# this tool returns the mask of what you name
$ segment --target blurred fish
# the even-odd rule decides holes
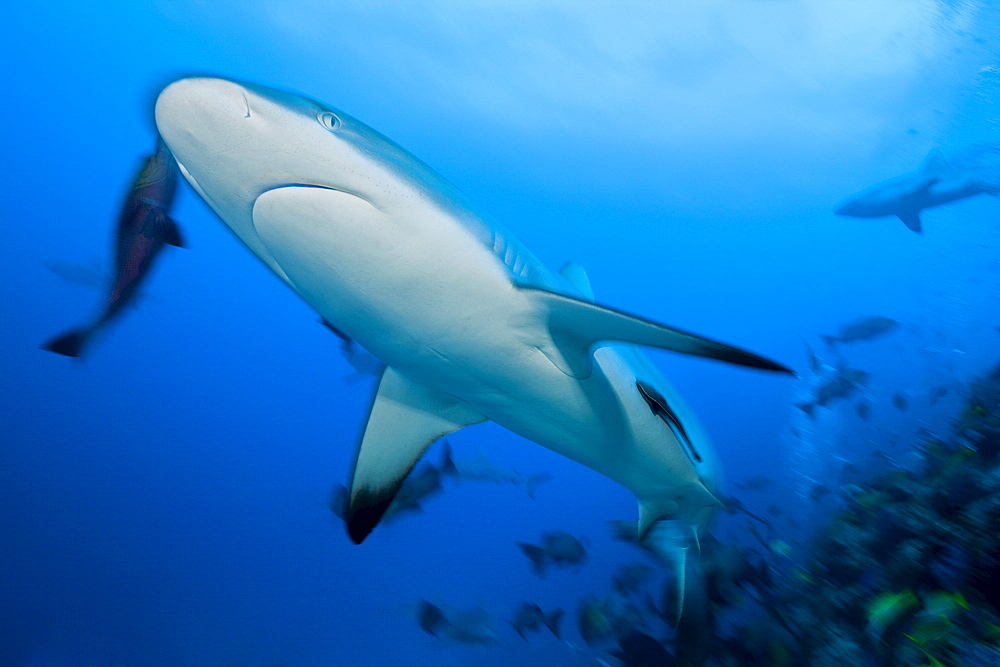
[[[622,661],[624,667],[671,667],[675,664],[672,656],[661,643],[649,635],[641,632],[633,631],[622,637],[618,640],[619,650],[610,652],[612,656]]]
[[[447,626],[448,622],[441,608],[425,600],[421,600],[418,610],[417,616],[419,625],[422,630],[435,637],[439,637],[439,632],[442,628]]]
[[[539,630],[544,626],[557,638],[560,638],[560,624],[565,612],[561,609],[557,609],[547,615],[542,610],[536,603],[530,603],[523,600],[515,612],[514,617],[511,623],[517,633],[520,637],[525,638],[525,632]]]
[[[949,391],[949,387],[945,385],[937,385],[930,388],[928,392],[928,401],[930,406],[936,405]]]
[[[901,392],[896,392],[892,397],[892,403],[895,408],[901,411],[906,411],[908,407],[908,402],[905,396]]]
[[[619,593],[626,597],[637,593],[642,586],[651,578],[654,572],[653,568],[644,564],[629,564],[620,566],[612,580],[612,588]]]
[[[440,466],[441,473],[461,480],[491,482],[498,484],[509,483],[525,491],[530,498],[534,499],[538,485],[551,479],[552,475],[548,473],[540,473],[532,475],[524,475],[515,470],[498,466],[488,460],[481,451],[476,457],[456,460],[452,457],[450,445],[445,442],[447,461]]]
[[[544,575],[549,564],[561,567],[573,565],[578,566],[586,560],[587,554],[585,547],[576,537],[564,531],[551,531],[543,534],[540,546],[524,543],[517,543],[517,545],[532,563],[533,571],[540,576]]]
[[[439,638],[470,645],[498,643],[499,639],[495,620],[486,610],[479,608],[464,610],[446,609],[422,600],[418,608],[418,623],[425,632]]]
[[[840,343],[850,343],[861,341],[871,340],[891,332],[899,326],[898,322],[890,318],[878,316],[871,316],[854,321],[842,327],[836,335],[825,335],[821,336],[827,345],[833,347]]]
[[[927,156],[918,170],[877,184],[852,196],[838,204],[834,211],[837,215],[865,218],[896,216],[912,231],[918,233],[922,231],[920,212],[924,209],[944,204],[983,193],[998,195],[997,189],[982,180],[971,170],[952,167],[947,161],[940,149],[935,148]]]
[[[832,401],[849,397],[865,386],[871,377],[869,373],[857,369],[841,368],[835,376],[827,381],[818,388],[812,401],[801,403],[796,406],[810,416],[814,416],[815,406],[826,406]]]
[[[163,142],[159,140],[156,152],[146,159],[127,197],[120,215],[116,236],[116,268],[114,281],[102,311],[92,323],[66,333],[44,344],[43,348],[69,357],[78,357],[92,335],[116,316],[136,296],[136,291],[148,274],[156,258],[165,244],[183,246],[180,230],[168,214],[176,189],[178,169],[172,155]]]
[[[319,321],[341,340],[341,351],[344,358],[355,371],[357,375],[356,379],[364,376],[381,377],[386,365],[375,356],[365,350],[349,337],[324,318]]]
[[[602,599],[590,594],[580,601],[577,614],[578,630],[581,636],[587,644],[592,646],[605,640],[614,639],[633,632],[646,630],[642,611],[635,605],[618,595],[612,595]]]
[[[864,420],[868,420],[871,414],[871,408],[870,404],[866,401],[863,400],[858,402],[855,406],[855,411],[858,417]]]

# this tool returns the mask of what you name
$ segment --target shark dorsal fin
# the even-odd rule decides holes
[[[587,301],[594,302],[594,293],[588,275],[582,266],[575,262],[568,262],[559,271],[560,275],[570,283],[574,288],[580,292]]]
[[[602,342],[614,341],[659,348],[692,355],[712,358],[730,363],[763,369],[792,373],[791,369],[747,351],[617,310],[565,295],[530,286],[517,287],[532,299],[539,310],[547,317],[549,330],[556,350],[539,348],[560,370],[581,380],[589,377],[592,371],[592,349]]]
[[[484,421],[483,417],[461,401],[411,381],[390,367],[383,373],[358,452],[351,485],[350,501],[346,516],[348,531],[355,544],[363,541],[379,522],[407,476],[428,446],[440,438],[465,426]]]
[[[942,151],[938,148],[933,148],[925,158],[921,166],[921,171],[928,173],[932,173],[936,174],[949,169],[950,167]]]

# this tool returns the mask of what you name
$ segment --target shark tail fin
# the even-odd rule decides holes
[[[560,638],[560,624],[564,615],[564,609],[558,608],[544,618],[544,623],[547,627],[557,639]]]
[[[93,330],[93,327],[84,327],[70,331],[49,341],[42,346],[43,349],[74,358],[79,357]]]
[[[907,228],[916,233],[922,233],[922,224],[919,213],[920,213],[919,209],[915,210],[909,211],[902,211],[897,213],[897,217],[902,221]]]
[[[545,576],[546,554],[544,548],[526,543],[518,543],[517,545],[525,555],[531,561],[534,573],[539,576]]]

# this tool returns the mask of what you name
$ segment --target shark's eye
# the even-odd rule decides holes
[[[339,130],[342,125],[342,122],[336,114],[328,111],[323,111],[318,114],[317,118],[321,125],[322,125],[328,130],[332,132]]]

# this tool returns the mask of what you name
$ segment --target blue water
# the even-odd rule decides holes
[[[765,474],[776,486],[744,500],[748,506],[783,505],[806,528],[825,518],[801,498],[813,481],[833,479],[845,460],[861,463],[880,450],[905,465],[908,444],[920,429],[945,432],[960,401],[958,388],[932,407],[924,397],[935,384],[959,385],[994,362],[1000,339],[1000,201],[984,195],[925,212],[923,236],[894,219],[842,219],[830,212],[837,200],[916,167],[935,146],[950,154],[999,143],[995,101],[1000,90],[1000,12],[988,2],[854,2],[573,3],[165,1],[23,3],[5,9],[0,34],[3,67],[0,304],[0,665],[592,665],[565,643],[541,634],[522,642],[506,624],[521,599],[568,610],[563,639],[581,646],[573,619],[578,599],[607,593],[613,568],[642,557],[611,537],[606,521],[636,518],[634,499],[614,482],[493,425],[474,426],[450,438],[459,457],[482,451],[500,466],[553,474],[533,499],[510,485],[450,484],[418,514],[380,528],[361,546],[353,546],[326,506],[330,487],[347,479],[374,384],[346,380],[352,370],[312,311],[252,257],[189,187],[183,187],[173,211],[191,247],[166,250],[137,307],[109,328],[80,363],[38,349],[42,341],[94,314],[103,295],[60,279],[45,263],[110,264],[113,223],[138,163],[153,147],[152,101],[160,87],[180,76],[209,73],[297,90],[346,111],[395,140],[446,176],[553,268],[573,259],[586,267],[600,301],[755,351],[799,369],[797,380],[659,352],[649,354],[689,401],[715,442],[728,486]],[[813,387],[802,343],[825,354],[819,335],[866,314],[900,320],[900,332],[850,349],[850,365],[872,372],[870,421],[856,419],[851,400],[810,420],[794,407]],[[460,608],[484,607],[498,619],[500,645],[467,648],[423,634],[413,616],[421,598]],[[584,567],[537,578],[516,545],[556,528],[587,537],[589,558]],[[723,515],[714,530],[737,540],[741,521]],[[896,391],[910,397],[906,412],[890,407]],[[789,544],[805,537],[788,528]]]

